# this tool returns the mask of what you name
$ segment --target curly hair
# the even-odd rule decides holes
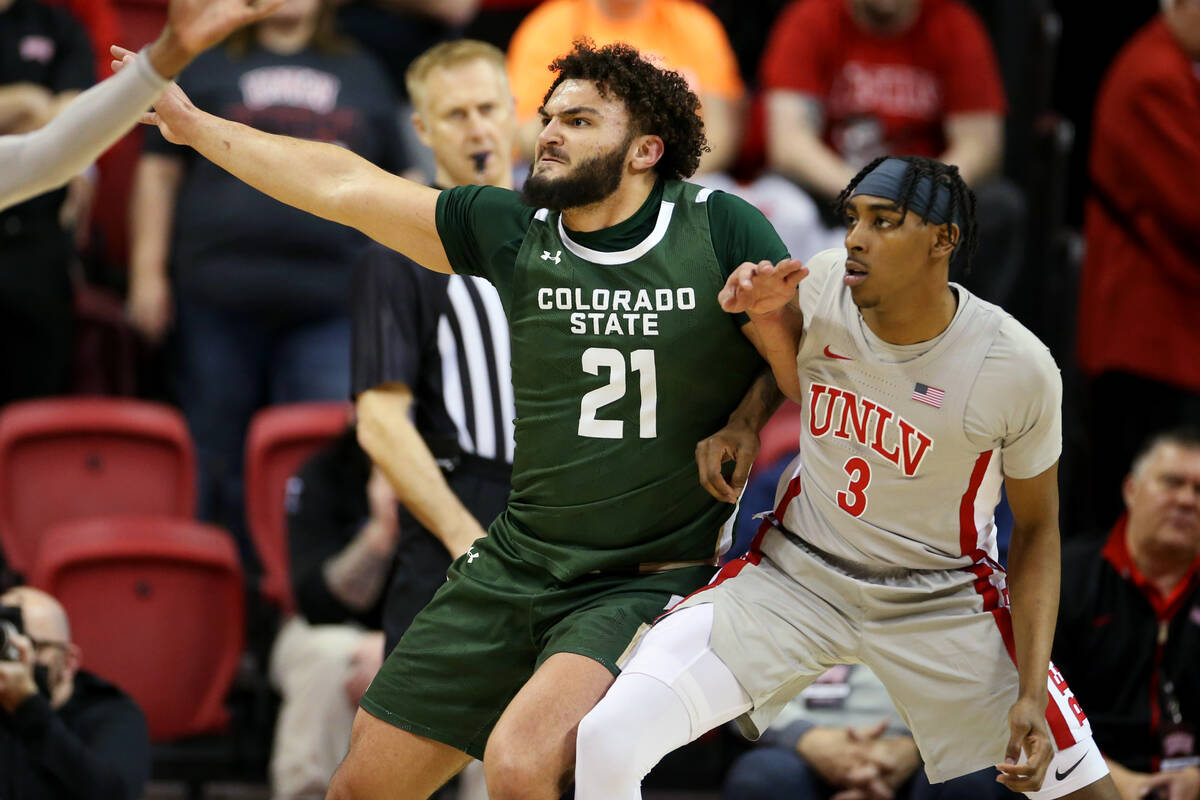
[[[974,255],[977,249],[976,198],[959,173],[957,166],[946,164],[931,158],[907,156],[885,156],[877,158],[865,166],[850,182],[833,203],[839,219],[845,219],[847,203],[860,182],[881,163],[892,157],[908,162],[909,166],[901,185],[898,205],[903,211],[900,221],[902,225],[916,189],[922,178],[929,178],[933,186],[944,185],[949,189],[951,216],[960,229],[960,238],[956,244],[952,259],[961,263],[964,271],[969,273]]]
[[[624,43],[614,43],[598,48],[588,37],[575,40],[572,51],[553,61],[548,69],[558,74],[543,99],[543,106],[563,81],[573,79],[593,81],[603,97],[614,96],[623,102],[630,113],[632,135],[654,134],[664,141],[664,153],[653,169],[663,178],[678,180],[690,177],[697,169],[702,153],[709,150],[700,113],[700,101],[678,72],[659,68],[644,59],[636,49]]]

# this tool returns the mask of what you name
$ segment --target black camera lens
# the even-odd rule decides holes
[[[16,636],[20,633],[15,624],[5,619],[0,619],[0,661],[18,661],[20,658],[20,653],[14,640]]]

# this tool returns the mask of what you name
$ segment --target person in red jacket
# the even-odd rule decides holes
[[[1097,527],[1109,527],[1120,512],[1120,483],[1139,443],[1163,425],[1200,423],[1200,208],[1193,198],[1200,176],[1200,1],[1164,0],[1162,13],[1136,33],[1114,60],[1103,82],[1096,105],[1089,170],[1091,185],[1085,213],[1086,248],[1079,302],[1078,348],[1081,365],[1092,381],[1089,395],[1092,486]]]
[[[950,276],[984,299],[1003,305],[1012,302],[1024,255],[1025,199],[1015,184],[1001,176],[1007,103],[996,56],[982,20],[963,0],[796,0],[784,9],[774,26],[761,66],[767,120],[767,157],[770,168],[801,185],[818,204],[828,204],[867,162],[884,155],[919,155],[955,165],[977,196],[981,244],[972,275],[961,275],[957,259]]]
[[[1104,754],[1122,800],[1200,800],[1200,749],[1196,734],[1200,719],[1200,684],[1195,677],[1200,658],[1200,428],[1182,427],[1156,434],[1134,460],[1120,492],[1126,509],[1105,540],[1078,537],[1063,549],[1061,600],[1052,654],[1055,664],[1071,678],[1071,687],[1089,714],[1095,741]]]

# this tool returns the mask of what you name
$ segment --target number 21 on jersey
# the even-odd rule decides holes
[[[617,349],[592,347],[582,353],[582,370],[588,374],[599,375],[602,368],[608,370],[608,383],[583,395],[581,400],[578,435],[591,438],[619,439],[624,437],[625,424],[623,420],[597,419],[597,412],[602,408],[621,399],[627,392],[627,375],[625,355]],[[639,375],[640,407],[638,425],[638,437],[645,439],[657,437],[657,391],[654,350],[642,349],[629,353],[629,371]]]

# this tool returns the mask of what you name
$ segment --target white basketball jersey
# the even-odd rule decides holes
[[[861,565],[886,568],[941,569],[962,567],[996,556],[995,507],[999,501],[1003,476],[1029,478],[1054,464],[1061,450],[1060,385],[1056,366],[1045,347],[1006,312],[953,284],[959,303],[949,327],[935,340],[916,346],[890,348],[871,334],[843,281],[846,251],[829,249],[809,260],[810,275],[799,286],[805,331],[796,361],[802,386],[804,423],[798,462],[780,484],[780,499],[788,501],[781,522],[788,531],[828,554]],[[786,537],[773,536],[765,543],[767,551],[788,547]]]

